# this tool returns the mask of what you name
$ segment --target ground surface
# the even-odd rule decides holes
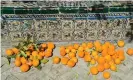
[[[79,59],[79,61],[76,66],[77,67],[72,68],[72,69],[68,67],[61,64],[56,65],[52,63],[51,58],[50,60],[47,64],[43,65],[43,66],[42,70],[38,70],[35,68],[29,69],[31,70],[25,73],[22,73],[18,67],[14,67],[14,64],[12,64],[13,62],[9,66],[7,63],[7,59],[5,57],[1,57],[1,72],[2,80],[94,80],[93,76],[91,75],[87,76],[89,75],[87,74],[89,70],[87,66],[87,62],[86,64],[82,59]],[[133,80],[133,76],[132,78],[133,72],[133,56],[128,56],[126,53],[126,60],[122,63],[124,64],[119,65],[118,68],[118,72],[111,72],[110,70],[111,74],[111,79],[109,80]],[[6,43],[6,47],[2,42],[2,56],[6,55],[3,53],[5,53],[5,49],[10,48],[11,48],[11,43]],[[59,44],[56,45],[58,45],[55,49],[53,53],[55,54],[53,55],[59,55]],[[125,47],[123,48],[126,50],[128,49],[126,48],[132,47],[133,49],[133,43],[127,43]],[[97,80],[104,80],[101,73],[97,76]],[[68,44],[70,44],[69,42]]]

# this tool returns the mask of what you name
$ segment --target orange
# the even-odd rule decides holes
[[[110,77],[110,73],[106,71],[107,72],[103,72],[103,76],[105,79],[109,79]]]
[[[107,49],[104,49],[101,53],[103,57],[107,55],[108,53]]]
[[[15,66],[20,67],[21,65],[21,61],[16,59],[15,62]]]
[[[114,63],[115,65],[114,60],[113,60],[109,61],[110,66],[111,65],[114,65]]]
[[[116,62],[114,63],[118,65],[121,64],[121,60],[118,58],[116,58],[114,62]]]
[[[34,57],[38,55],[38,51],[33,51],[32,54]]]
[[[107,50],[108,48],[108,46],[104,44],[102,46],[102,50]]]
[[[30,66],[32,66],[32,61],[28,61],[27,64]]]
[[[83,51],[79,51],[78,54],[79,57],[82,58],[84,57],[85,53]]]
[[[125,43],[123,40],[119,40],[117,43],[119,47],[124,47]]]
[[[48,58],[52,56],[53,54],[52,53],[47,51],[46,53],[45,51],[45,57]]]
[[[28,55],[26,56],[30,56],[31,52],[29,51],[24,52]]]
[[[45,52],[50,52],[51,54],[53,50],[51,48],[47,48]]]
[[[112,71],[116,71],[117,69],[116,65],[114,64],[113,63],[110,67],[110,68]]]
[[[16,60],[20,60],[22,58],[20,56],[16,56]]]
[[[127,54],[131,56],[132,54],[133,56],[133,49],[132,48],[128,48],[127,53]]]
[[[76,57],[76,53],[70,52],[68,55],[69,59],[70,58]]]
[[[122,62],[123,61],[125,60],[125,56],[124,55],[120,55],[119,58]]]
[[[70,51],[70,49],[66,48],[65,51],[67,53],[71,52]]]
[[[99,57],[97,54],[95,57],[94,55],[94,59],[97,61]]]
[[[37,59],[42,60],[43,58],[43,56],[39,55],[37,55]]]
[[[104,43],[108,48],[111,43],[108,41],[107,41]]]
[[[81,45],[78,49],[78,51],[83,51],[84,49]]]
[[[112,49],[114,52],[115,48],[115,45],[111,44],[110,43],[109,48],[110,52]]]
[[[28,61],[23,57],[22,56],[20,60],[22,64],[24,64]]]
[[[84,49],[87,45],[84,41],[81,45]]]
[[[96,51],[101,52],[102,50],[102,46],[98,45],[100,46],[96,46],[95,49]]]
[[[90,68],[91,75],[92,74],[93,75],[97,75],[98,73],[97,67],[93,66]]]
[[[46,48],[47,46],[47,44],[43,43],[41,45],[42,48]]]
[[[70,44],[67,48],[70,50],[74,49],[73,48],[72,44],[71,46]]]
[[[33,60],[34,56],[30,55],[29,59],[30,57],[30,60]]]
[[[70,59],[67,63],[68,66],[72,68],[73,67],[77,64],[72,60]]]
[[[48,42],[47,45],[47,47],[51,49],[55,48],[55,46],[53,42]]]
[[[27,64],[23,64],[20,66],[20,70],[23,72],[27,72],[29,69],[29,65]]]
[[[33,66],[36,67],[39,65],[39,60],[38,59],[34,59],[32,62]]]
[[[71,49],[71,52],[76,53],[76,49]]]
[[[66,65],[69,60],[67,57],[62,57],[61,59],[61,63],[65,65]]]
[[[76,64],[78,62],[78,58],[77,57],[74,57],[70,59],[73,60]]]
[[[58,64],[60,62],[60,58],[57,56],[56,55],[53,59],[53,63],[56,64]]]
[[[76,51],[79,47],[79,44],[77,43],[76,42],[73,46],[75,50],[76,48]]]
[[[99,65],[100,64],[104,64],[105,62],[105,61],[104,57],[99,57],[98,60]]]
[[[45,52],[44,51],[40,51],[39,54],[40,55],[43,57],[45,56]]]
[[[90,62],[92,65],[96,64],[96,61],[93,59],[92,58]]]
[[[60,51],[63,50],[65,50],[65,47],[64,46],[60,46]]]
[[[107,55],[103,58],[106,58],[104,59],[108,61],[108,62],[112,60],[110,59],[112,59],[110,55]]]
[[[90,59],[92,59],[90,55],[85,55],[84,57],[84,61],[88,62],[92,60]]]
[[[34,50],[34,46],[31,44],[29,45],[28,46],[28,50],[33,51]]]
[[[92,42],[88,42],[87,47],[91,49],[92,47],[93,49],[93,43]]]
[[[110,64],[108,63],[104,63],[104,67],[105,69],[109,69],[110,68]]]
[[[19,49],[15,48],[12,48],[13,53],[18,54],[19,53]]]
[[[7,55],[9,56],[13,55],[13,51],[11,49],[7,49],[6,52]]]
[[[60,49],[60,55],[63,56],[64,56],[68,53],[64,52],[66,51],[62,49],[61,51]]]
[[[99,54],[98,53],[97,51],[96,51],[92,51],[92,55],[93,57]]]
[[[104,70],[104,65],[100,64],[97,65],[97,69],[99,72],[103,72]]]

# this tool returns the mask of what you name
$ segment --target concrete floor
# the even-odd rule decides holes
[[[2,80],[94,80],[93,76],[90,73],[89,77],[88,74],[89,68],[87,67],[87,63],[86,63],[81,59],[79,59],[79,61],[74,68],[70,68],[61,64],[62,63],[55,65],[57,64],[52,64],[52,59],[50,58],[48,63],[47,64],[43,64],[42,70],[39,70],[35,68],[29,69],[31,70],[25,73],[24,73],[20,71],[19,67],[15,67],[13,63],[12,65],[13,61],[9,66],[7,63],[7,59],[5,57],[1,57],[1,72]],[[128,56],[126,53],[126,59],[122,64],[118,66],[118,72],[114,72],[110,71],[111,73],[111,79],[109,80],[133,80],[133,76],[132,78],[133,72],[133,56]],[[10,48],[11,48],[10,44],[9,43],[5,45],[2,42],[2,54],[0,55],[4,56],[5,54],[5,49]],[[59,53],[59,44],[61,45],[65,44],[63,43],[56,43],[57,47],[54,50],[54,55],[60,56]],[[126,52],[127,48],[133,47],[133,42],[131,43],[127,43],[124,48]],[[101,73],[97,75],[97,80],[104,80]],[[68,43],[64,43],[66,44],[68,44]]]

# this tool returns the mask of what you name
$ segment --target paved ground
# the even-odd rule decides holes
[[[91,75],[87,76],[88,70],[87,63],[86,63],[81,59],[79,59],[79,61],[76,66],[77,67],[72,68],[72,69],[68,67],[61,64],[56,65],[52,63],[51,58],[50,60],[47,64],[43,65],[43,66],[42,70],[38,70],[34,68],[30,69],[31,70],[25,73],[20,72],[19,68],[18,67],[14,67],[14,64],[8,65],[7,63],[7,59],[5,57],[1,57],[1,72],[2,80],[94,80],[93,76]],[[111,72],[111,79],[109,80],[133,80],[133,76],[132,78],[133,72],[133,56],[130,56],[126,55],[126,60],[119,66],[118,67],[118,72]],[[6,48],[10,48],[12,46],[10,46],[11,44],[9,43],[5,45],[2,42],[2,56],[6,55],[4,53]],[[57,44],[57,46],[55,50],[54,51],[54,55],[59,55],[59,44]],[[126,50],[128,49],[126,48],[133,47],[133,42],[131,43],[127,43],[125,47],[123,48]],[[101,74],[100,73],[97,77],[97,80],[104,80]]]

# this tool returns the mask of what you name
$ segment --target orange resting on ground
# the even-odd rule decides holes
[[[131,48],[130,47],[127,51],[127,54],[131,56],[132,54],[133,56],[133,49]]]
[[[27,72],[29,69],[29,65],[27,64],[23,64],[20,66],[20,70],[23,72]]]
[[[105,63],[104,65],[104,69],[109,69],[110,68],[110,64],[109,63]]]
[[[105,79],[109,79],[110,77],[110,73],[106,71],[107,72],[103,72],[103,76]]]
[[[124,47],[125,43],[123,40],[119,40],[117,43],[119,47]]]
[[[61,59],[61,63],[65,65],[66,65],[69,60],[67,57],[62,57]]]
[[[98,60],[99,65],[100,64],[104,64],[105,62],[105,61],[104,57],[99,57]]]
[[[79,47],[79,44],[77,43],[76,42],[73,46],[75,50],[76,48],[76,51]]]
[[[114,61],[116,65],[117,63],[117,65],[121,64],[121,60],[118,58],[117,57]]]
[[[110,68],[112,71],[116,71],[117,69],[117,68],[115,64],[112,64]]]
[[[79,51],[78,54],[79,57],[82,58],[84,57],[85,53],[83,51]]]
[[[47,44],[43,43],[41,45],[42,48],[46,48],[47,46]]]
[[[90,41],[87,45],[88,48],[93,48],[93,43],[91,42]]]
[[[56,55],[53,59],[53,63],[56,64],[58,64],[60,62],[60,58],[57,56]]]
[[[23,64],[27,63],[27,59],[26,59],[23,57],[22,56],[20,60],[22,64]]]
[[[15,66],[20,67],[21,65],[21,61],[17,59],[15,61]]]
[[[96,61],[93,59],[92,58],[90,62],[92,65],[96,64]]]
[[[60,55],[63,56],[64,56],[68,53],[64,52],[66,51],[62,49],[61,51],[60,49]]]
[[[32,62],[33,66],[36,67],[39,65],[39,60],[38,59],[34,59]]]
[[[34,57],[38,55],[38,51],[33,51],[32,54]]]
[[[69,67],[73,67],[77,64],[72,60],[70,59],[67,63],[67,64]]]
[[[13,51],[11,49],[7,49],[6,52],[7,55],[9,56],[13,55]]]
[[[74,57],[70,59],[73,60],[76,64],[78,62],[78,58],[77,57]]]
[[[104,70],[104,65],[103,64],[99,64],[97,65],[97,69],[99,72],[103,72]]]
[[[55,46],[53,42],[48,42],[47,44],[48,48],[53,49]]]
[[[69,54],[68,52],[68,57],[71,58],[76,57],[76,53],[70,52]]]
[[[85,55],[84,57],[84,61],[88,62],[92,60],[90,59],[92,59],[90,55]]]
[[[19,53],[19,49],[15,48],[12,48],[13,53],[18,54]]]
[[[98,73],[98,71],[96,67],[92,66],[90,69],[91,74],[93,75],[97,75]]]

